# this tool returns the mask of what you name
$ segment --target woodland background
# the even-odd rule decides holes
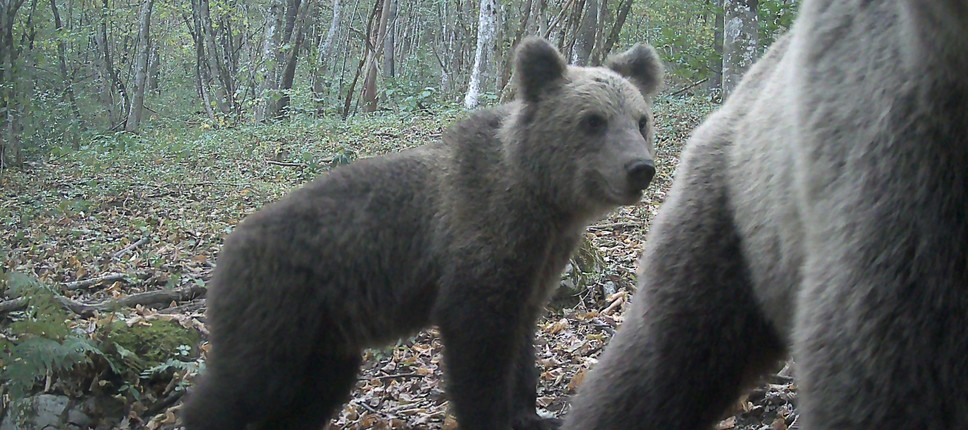
[[[246,215],[335,166],[437,140],[441,130],[473,108],[496,104],[511,96],[511,52],[525,34],[549,37],[574,64],[593,65],[641,40],[654,45],[667,65],[667,85],[656,101],[658,175],[640,205],[620,209],[588,230],[588,239],[563,276],[563,295],[539,326],[540,405],[547,414],[567,414],[567,400],[619,324],[634,289],[635,267],[649,225],[673,179],[680,149],[693,128],[730,93],[751,63],[793,22],[796,0],[358,0],[0,0],[0,428],[175,428],[180,398],[203,366],[207,349],[204,310],[205,286],[224,236]],[[332,428],[455,428],[443,390],[439,341],[432,329],[385,349],[369,351],[359,385]],[[796,389],[786,368],[737,406],[736,415],[723,421],[721,429],[784,429],[796,421]]]

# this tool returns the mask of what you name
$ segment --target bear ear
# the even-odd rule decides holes
[[[664,72],[662,63],[656,51],[651,46],[639,43],[623,53],[612,55],[605,61],[605,66],[632,81],[646,98],[654,96],[662,85]]]
[[[515,60],[517,94],[526,102],[536,102],[542,92],[562,78],[567,70],[567,64],[564,59],[550,43],[540,37],[530,36],[521,41],[516,49]]]

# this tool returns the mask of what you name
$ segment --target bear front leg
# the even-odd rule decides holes
[[[515,362],[513,391],[510,408],[512,412],[514,430],[550,430],[557,429],[562,422],[556,418],[543,418],[536,413],[537,389],[539,373],[535,364],[534,345],[534,327],[529,327],[518,350],[517,358]]]
[[[484,318],[458,318],[440,323],[440,331],[445,345],[444,353],[448,396],[453,402],[461,430],[511,430],[510,399],[513,367],[518,341],[517,327],[511,321],[499,321],[500,317],[490,315]]]
[[[522,288],[516,288],[521,285],[520,277],[506,276],[489,277],[468,275],[476,272],[455,267],[444,282],[435,307],[435,321],[439,328],[444,345],[445,371],[448,395],[454,405],[461,430],[512,430],[511,402],[513,390],[515,366],[522,340],[533,327],[528,324],[535,319],[529,317]],[[477,273],[500,274],[500,271],[485,267]]]

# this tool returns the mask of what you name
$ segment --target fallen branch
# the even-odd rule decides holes
[[[164,398],[148,407],[142,415],[142,420],[146,422],[150,421],[150,418],[162,412],[174,404],[185,395],[186,391],[184,390],[177,390],[172,392]]]
[[[123,256],[128,253],[132,251],[143,244],[148,242],[150,236],[146,235],[145,236],[112,255],[112,260],[119,260]]]
[[[285,162],[270,160],[268,160],[264,161],[268,164],[286,167],[306,167],[306,164],[304,163]]]
[[[621,229],[635,227],[641,227],[643,223],[639,222],[617,222],[613,223],[596,225],[592,225],[587,228],[590,230],[602,230]]]
[[[682,94],[691,89],[708,81],[708,78],[703,78],[705,79],[700,80],[689,85],[681,89],[677,90],[670,94],[670,96],[677,96]]]
[[[152,291],[131,295],[118,299],[109,299],[93,304],[82,303],[62,296],[57,296],[53,298],[60,303],[63,307],[83,317],[93,316],[95,312],[103,312],[115,310],[123,307],[146,306],[151,307],[161,305],[167,305],[172,302],[184,301],[204,297],[207,291],[205,287],[194,285],[188,287],[171,290]],[[0,313],[5,313],[23,310],[28,306],[27,298],[22,297],[0,302]]]
[[[0,315],[24,309],[27,307],[27,302],[26,298],[21,297],[13,299],[0,302]]]
[[[150,277],[150,274],[143,272],[137,272],[139,273],[129,274],[115,273],[104,275],[100,277],[83,280],[64,283],[64,288],[67,290],[75,290],[90,287],[105,282],[112,282],[125,280],[129,277],[144,279]]]

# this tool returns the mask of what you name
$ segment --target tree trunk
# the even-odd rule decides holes
[[[105,0],[100,11],[99,21],[95,33],[95,45],[96,49],[95,60],[95,70],[97,77],[99,92],[99,97],[106,116],[105,121],[106,129],[114,129],[117,123],[118,116],[116,110],[115,96],[117,92],[114,75],[114,67],[107,32],[107,5]]]
[[[572,63],[576,65],[583,66],[588,65],[595,42],[596,30],[599,26],[598,19],[600,15],[599,4],[598,0],[585,0],[584,6],[578,26],[574,48],[572,51]]]
[[[285,11],[285,5],[282,0],[271,0],[266,15],[264,42],[262,52],[262,66],[260,72],[261,80],[258,91],[258,97],[262,100],[258,103],[255,113],[255,120],[260,123],[271,119],[274,113],[272,109],[277,100],[279,87],[278,72],[281,62],[278,55],[282,37],[283,14]]]
[[[232,50],[232,46],[222,46],[220,51],[218,43],[219,35],[215,32],[211,17],[209,0],[192,0],[193,17],[195,21],[197,69],[201,83],[202,98],[210,115],[211,119],[216,120],[212,104],[221,115],[236,115],[240,114],[234,95],[236,86],[235,79],[230,71],[234,68],[229,60]],[[225,44],[232,44],[232,39],[231,31],[223,30],[222,38]]]
[[[291,32],[286,43],[289,47],[284,70],[281,78],[280,87],[280,100],[274,108],[276,118],[284,115],[289,107],[291,101],[291,97],[290,93],[292,88],[299,54],[304,43],[305,35],[310,20],[308,18],[309,12],[313,7],[312,0],[305,0],[299,8],[294,18],[295,30]]]
[[[147,84],[147,91],[157,94],[159,88],[160,66],[160,52],[156,43],[152,43],[151,45],[148,69]]]
[[[601,58],[605,58],[611,51],[617,42],[621,32],[621,30],[625,23],[630,12],[633,0],[622,0],[617,7],[616,19],[606,39],[603,47],[601,51]]]
[[[153,0],[143,0],[139,17],[139,27],[138,42],[136,47],[137,51],[137,58],[135,68],[134,88],[131,97],[131,102],[125,127],[126,131],[133,132],[138,130],[143,119],[144,103],[148,71],[148,64],[150,53],[150,22],[151,12],[153,5]]]
[[[78,107],[72,78],[67,66],[66,53],[66,44],[63,39],[63,35],[59,33],[64,32],[64,27],[57,5],[56,0],[50,0],[52,15],[54,19],[55,29],[58,33],[57,40],[58,65],[61,73],[64,85],[64,93],[66,97],[72,113],[75,119],[79,124],[83,121]],[[75,149],[79,149],[79,143],[75,138],[71,146]]]
[[[0,85],[0,168],[19,167],[23,165],[24,161],[22,149],[21,134],[22,130],[19,97],[19,86],[18,82],[22,80],[18,73],[19,52],[23,46],[17,46],[14,41],[13,28],[19,10],[22,6],[25,0],[0,1],[0,81],[6,85]]]
[[[398,9],[398,0],[387,0],[386,21],[385,36],[383,46],[383,74],[384,78],[392,78],[396,76],[395,63],[396,31],[396,25]]]
[[[373,45],[370,41],[370,38],[373,33],[374,22],[379,19],[378,12],[381,10],[384,0],[375,0],[374,6],[367,23],[367,29],[364,35],[364,51],[361,55],[354,77],[350,85],[345,98],[342,115],[345,120],[348,117],[356,87],[362,72],[367,63],[370,58],[370,52]]]
[[[489,81],[488,70],[488,65],[491,61],[490,55],[493,51],[494,37],[496,26],[497,5],[495,0],[480,0],[478,30],[475,58],[468,89],[463,104],[469,109],[477,107],[479,103],[480,90],[486,86]]]
[[[325,109],[324,100],[324,77],[331,52],[334,38],[339,26],[342,15],[342,5],[340,0],[333,0],[333,17],[325,37],[321,41],[318,50],[318,56],[312,90],[317,113],[318,115],[322,115]]]
[[[712,0],[712,5],[715,9],[714,39],[713,42],[714,56],[710,65],[710,71],[707,83],[707,88],[712,92],[721,92],[722,88],[723,72],[723,43],[724,17],[723,0]]]
[[[740,82],[743,75],[755,61],[758,44],[758,29],[757,14],[758,0],[724,0],[725,17],[723,39],[723,65],[722,69],[723,79],[722,85],[724,100]]]
[[[371,28],[371,33],[368,39],[367,45],[366,74],[364,81],[362,97],[364,112],[375,112],[378,107],[378,87],[377,83],[378,67],[384,48],[384,41],[387,35],[390,4],[393,0],[383,0],[382,2],[378,0],[379,4],[374,19],[378,24],[375,28]]]

